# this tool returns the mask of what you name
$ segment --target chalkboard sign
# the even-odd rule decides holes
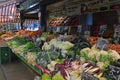
[[[98,40],[96,44],[96,48],[103,50],[107,50],[107,45],[108,47],[109,41],[107,39],[99,38],[98,39]]]
[[[94,77],[94,76],[89,74],[85,72],[83,72],[82,79],[83,80],[100,80],[98,78]]]

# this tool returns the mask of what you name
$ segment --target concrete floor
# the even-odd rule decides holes
[[[2,67],[6,75],[7,79],[8,80],[34,80],[34,77],[37,75],[34,73],[21,62],[19,61],[15,61],[17,62],[13,62],[8,64],[3,64]],[[0,80],[5,80],[1,71],[0,69]]]

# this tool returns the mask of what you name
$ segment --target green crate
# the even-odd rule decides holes
[[[0,64],[10,63],[11,61],[11,56],[12,52],[10,48],[8,47],[0,47]]]

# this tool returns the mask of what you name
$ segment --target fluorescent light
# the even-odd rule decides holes
[[[38,9],[25,13],[28,14],[32,14],[40,12],[39,11],[39,9]]]
[[[10,19],[13,19],[13,16],[9,16]]]

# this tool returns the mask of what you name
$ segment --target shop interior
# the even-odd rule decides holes
[[[120,80],[120,0],[1,0],[0,3],[0,80]]]

